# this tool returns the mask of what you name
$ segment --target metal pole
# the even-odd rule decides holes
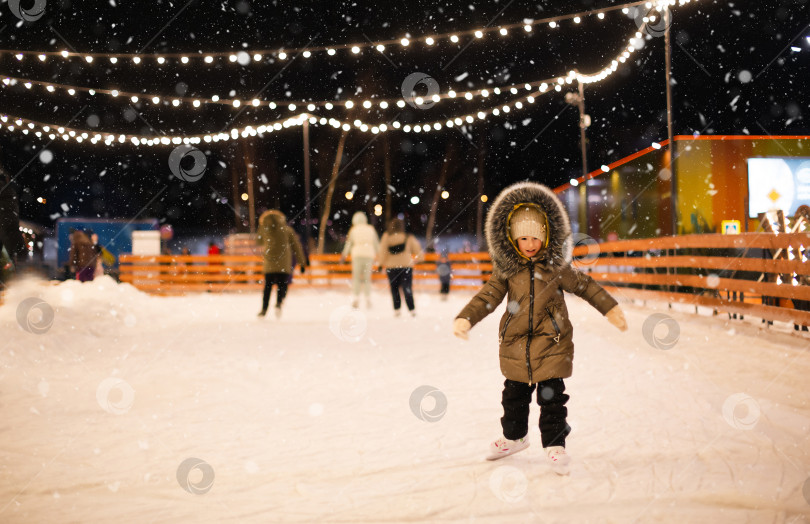
[[[671,198],[672,234],[678,235],[677,188],[677,181],[675,165],[675,150],[673,136],[672,103],[671,82],[671,42],[670,38],[671,14],[669,9],[665,8],[663,13],[665,25],[665,67],[666,89],[667,115],[668,138],[669,168],[671,175]]]
[[[309,144],[309,121],[304,119],[303,126],[303,144],[304,166],[305,203],[305,226],[304,230],[305,234],[305,244],[308,250],[311,249],[310,242],[311,217],[310,198],[310,167]]]
[[[585,233],[591,236],[592,229],[589,218],[588,187],[588,181],[587,176],[588,172],[587,167],[586,128],[584,94],[584,83],[577,81],[579,94],[578,101],[578,105],[580,116],[580,136],[581,144],[582,170],[584,189],[585,209],[584,207]]]
[[[479,136],[478,157],[477,169],[478,173],[478,183],[477,187],[478,193],[477,199],[476,224],[476,240],[477,248],[480,252],[485,250],[485,244],[483,230],[484,213],[483,212],[484,203],[482,199],[484,192],[485,145],[486,131],[482,130]]]
[[[256,232],[255,215],[254,182],[253,184],[254,154],[254,145],[247,142],[243,142],[244,152],[244,157],[246,161],[247,184],[248,196],[249,226],[249,232],[252,234]]]

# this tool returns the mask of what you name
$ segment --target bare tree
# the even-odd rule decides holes
[[[455,141],[449,137],[446,143],[446,149],[437,185],[434,194],[430,210],[426,233],[426,249],[430,251],[433,247],[433,233],[436,214],[441,193],[444,188],[446,182],[449,169],[455,155]]]
[[[389,135],[387,132],[384,137],[384,169],[386,198],[385,199],[385,222],[383,226],[386,228],[391,219],[391,208],[392,204],[391,185],[391,171],[390,158],[389,139]]]
[[[343,130],[340,137],[332,170],[323,209],[318,236],[318,246],[317,250],[318,254],[323,254],[324,250],[326,229],[331,210],[331,205],[337,180],[340,173],[340,167],[345,143],[349,130]]]

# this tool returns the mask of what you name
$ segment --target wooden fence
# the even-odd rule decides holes
[[[805,311],[810,303],[810,266],[807,262],[810,246],[810,234],[745,233],[738,235],[709,234],[619,241],[577,246],[574,251],[575,266],[588,273],[618,298],[651,300],[704,306],[736,316],[746,314],[771,321],[777,320],[810,326],[810,312]],[[121,280],[147,291],[166,294],[200,291],[255,291],[262,289],[261,259],[254,255],[181,256],[145,256],[121,255]],[[340,262],[340,255],[313,255],[309,269],[304,275],[294,274],[294,285],[315,288],[350,288],[351,264]],[[487,253],[450,254],[453,271],[453,289],[476,290],[490,277],[492,266]],[[414,288],[434,291],[439,285],[436,269],[437,254],[428,254],[424,262],[416,265],[414,272]],[[385,288],[386,276],[376,271],[372,277],[376,287]]]
[[[146,291],[164,294],[173,294],[198,291],[234,292],[263,289],[262,260],[257,255],[180,255],[142,256],[125,254],[120,256],[120,279]],[[351,284],[351,261],[341,262],[339,254],[310,255],[310,265],[304,274],[299,274],[297,267],[293,276],[293,285],[314,288],[349,288]],[[451,289],[477,289],[488,279],[493,267],[487,253],[461,253],[449,255],[454,277]],[[425,290],[440,289],[436,266],[439,256],[435,254],[427,254],[424,261],[414,266],[414,288]],[[387,286],[387,278],[384,272],[376,271],[372,273],[372,283],[382,288]]]
[[[810,233],[783,234],[746,233],[738,235],[709,234],[620,241],[577,247],[574,251],[579,269],[587,272],[618,298],[635,298],[704,306],[736,316],[746,314],[771,321],[778,320],[808,326],[810,321],[810,269],[807,259],[810,254]]]

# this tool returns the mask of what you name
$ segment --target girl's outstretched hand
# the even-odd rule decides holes
[[[605,315],[609,322],[615,326],[621,331],[625,331],[628,329],[626,321],[623,312],[619,306],[615,306]]]
[[[458,318],[454,320],[453,329],[453,334],[456,336],[465,340],[468,340],[468,333],[471,328],[471,324],[469,320],[462,318]]]

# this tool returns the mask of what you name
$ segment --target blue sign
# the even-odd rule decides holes
[[[63,218],[56,221],[57,260],[60,267],[68,262],[68,253],[70,245],[70,230],[91,230],[98,235],[98,243],[115,256],[117,261],[119,254],[132,252],[132,232],[136,230],[157,230],[159,225],[158,219],[150,219],[133,221],[104,219],[80,218]]]

